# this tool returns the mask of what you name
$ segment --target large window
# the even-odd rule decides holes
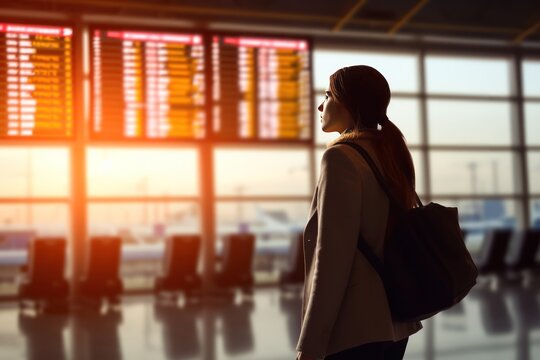
[[[527,197],[523,185],[522,152],[518,151],[520,143],[520,126],[519,103],[514,96],[517,92],[513,58],[509,56],[473,56],[465,54],[428,52],[424,54],[405,52],[338,50],[324,48],[314,52],[316,104],[320,103],[330,74],[342,66],[361,64],[373,66],[382,72],[389,82],[392,92],[392,98],[388,111],[389,116],[403,132],[412,153],[417,175],[417,192],[425,199],[434,199],[442,203],[459,207],[462,226],[480,239],[485,230],[495,227],[515,227],[525,220],[520,218],[525,204],[522,199]],[[534,146],[540,145],[536,129],[540,92],[536,82],[531,80],[540,74],[537,60],[524,61],[524,94],[530,98],[524,103],[527,144]],[[317,136],[316,175],[319,175],[320,161],[327,142],[337,137],[338,133],[326,134],[321,131],[318,113],[315,119]],[[528,155],[528,182],[531,193],[540,193],[535,184],[540,182],[535,173],[536,159],[537,150]],[[535,219],[537,211],[534,200],[530,203],[531,221]],[[418,72],[421,68],[425,69],[424,73]]]
[[[483,233],[488,229],[496,227],[517,227],[516,210],[522,206],[518,199],[522,192],[519,155],[514,149],[518,142],[519,121],[516,110],[517,104],[511,97],[515,93],[513,64],[510,58],[493,56],[485,57],[451,54],[428,53],[425,58],[426,110],[426,115],[429,167],[430,195],[442,203],[458,205],[461,225],[471,239],[468,244],[473,248],[478,245]]]
[[[161,267],[165,238],[172,234],[209,234],[219,262],[224,235],[251,231],[256,237],[254,268],[257,283],[277,282],[278,272],[286,266],[293,241],[304,229],[313,190],[320,173],[320,162],[327,144],[339,134],[321,132],[319,111],[313,110],[314,142],[229,143],[221,138],[219,142],[200,141],[113,142],[86,138],[81,131],[71,139],[48,143],[35,140],[16,144],[3,140],[0,149],[0,262],[0,294],[14,293],[13,279],[20,265],[26,261],[26,245],[32,236],[62,236],[67,238],[71,251],[79,214],[72,204],[82,201],[87,209],[82,223],[86,225],[86,238],[78,241],[85,242],[95,235],[118,235],[123,239],[122,271],[127,289],[150,288]],[[526,56],[520,64],[520,57],[509,49],[507,56],[481,49],[474,53],[452,51],[442,52],[406,44],[390,48],[366,46],[359,40],[353,47],[341,48],[320,40],[313,43],[313,107],[322,103],[329,76],[340,67],[362,64],[377,68],[387,79],[393,93],[388,110],[389,118],[402,130],[412,155],[416,171],[416,190],[423,199],[458,207],[462,226],[470,236],[470,247],[476,250],[485,230],[496,227],[540,226],[540,58]],[[89,70],[93,65],[89,50],[93,37],[86,32],[82,46],[86,63],[81,80],[86,90],[74,88],[76,99],[84,99],[85,114],[74,113],[74,120],[92,123],[90,83],[95,80]],[[78,163],[86,171],[84,180],[76,175]],[[83,159],[75,158],[82,147],[87,155]],[[257,116],[265,116],[265,106],[257,109]],[[209,124],[221,116],[217,111]],[[521,82],[515,77],[521,72]]]

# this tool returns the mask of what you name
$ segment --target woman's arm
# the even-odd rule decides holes
[[[337,147],[331,147],[324,154],[322,159],[317,208],[319,218],[318,225],[318,234],[314,258],[314,270],[309,298],[297,348],[298,350],[322,359],[325,356],[331,333],[339,311],[348,283],[355,255],[357,249],[356,244],[360,228],[361,206],[361,179],[353,163],[342,150]]]

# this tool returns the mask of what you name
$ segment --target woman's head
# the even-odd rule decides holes
[[[390,89],[385,77],[372,67],[364,65],[353,66],[341,68],[331,75],[325,101],[318,107],[321,112],[322,127],[325,132],[337,131],[341,132],[349,127],[359,130],[366,129],[376,129],[378,124],[383,124],[387,119],[386,112],[390,99]]]
[[[413,206],[416,200],[414,189],[415,179],[415,173],[411,155],[407,147],[402,133],[386,115],[391,95],[388,83],[382,74],[370,66],[358,65],[339,69],[330,78],[326,100],[318,107],[321,112],[322,128],[325,132],[337,131],[341,133],[347,128],[365,135],[364,130],[372,129],[376,130],[381,124],[381,130],[371,134],[376,136],[369,136],[377,150],[378,157],[384,166],[392,191],[405,207]]]

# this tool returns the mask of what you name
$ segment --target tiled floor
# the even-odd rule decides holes
[[[294,349],[300,328],[300,298],[281,296],[278,289],[256,289],[253,301],[233,303],[221,302],[211,306],[193,305],[186,306],[156,305],[152,296],[134,296],[125,298],[120,310],[100,314],[90,311],[79,311],[71,315],[42,315],[35,318],[30,310],[21,315],[15,304],[0,305],[0,360],[37,359],[55,360],[162,359],[199,359],[203,360],[242,359],[293,360],[296,354]],[[478,287],[457,307],[443,313],[424,323],[424,330],[411,338],[405,359],[424,359],[525,360],[540,359],[540,287],[526,288],[507,284],[494,291],[486,287]]]

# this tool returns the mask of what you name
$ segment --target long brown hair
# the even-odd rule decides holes
[[[386,114],[391,95],[388,83],[382,74],[375,69],[365,65],[358,65],[339,69],[330,76],[329,88],[335,99],[349,111],[354,121],[354,126],[356,131],[375,130],[365,132],[375,134],[372,139],[388,183],[394,196],[407,208],[413,207],[416,201],[415,194],[415,172],[411,154],[407,147],[403,134],[395,124],[389,120]],[[377,130],[379,124],[381,130]]]

